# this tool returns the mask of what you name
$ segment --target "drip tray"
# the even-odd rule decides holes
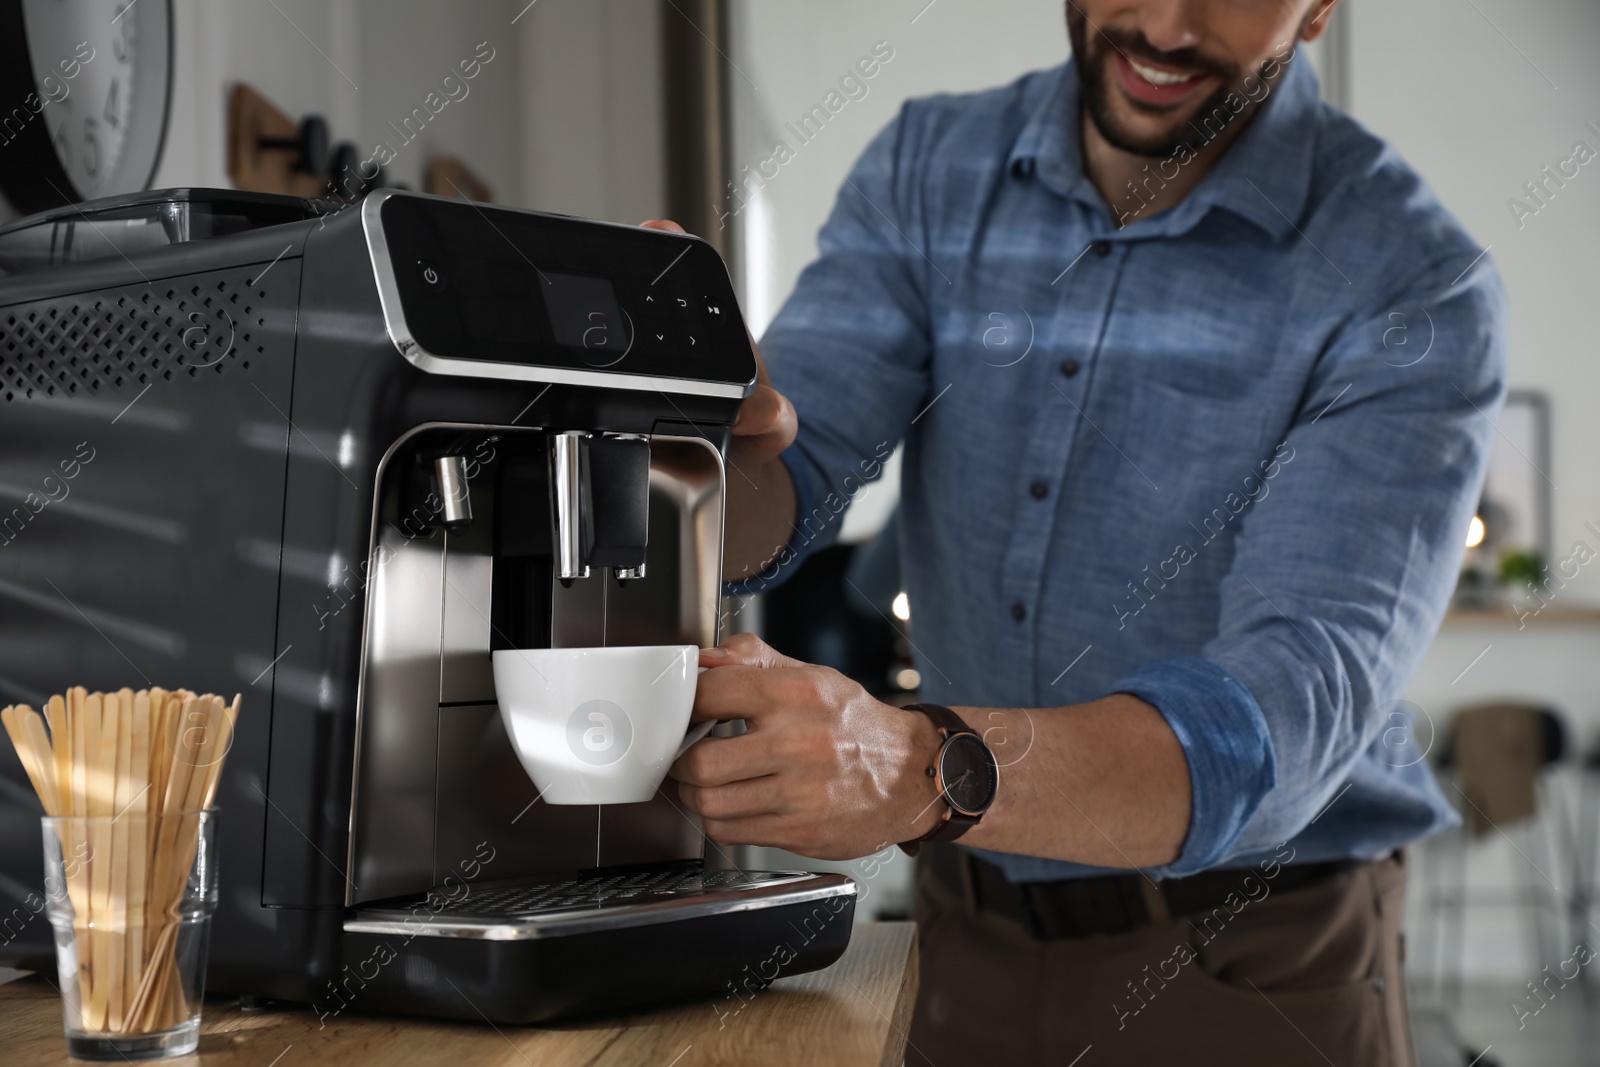
[[[788,871],[731,871],[677,866],[589,872],[562,879],[479,888],[467,883],[455,896],[439,892],[365,906],[351,913],[343,925],[347,933],[503,940],[529,940],[628,928],[855,896],[856,884],[844,875]]]
[[[735,1004],[775,980],[832,965],[849,946],[857,885],[841,874],[705,870],[696,862],[667,864],[594,870],[517,882],[469,883],[456,892],[377,902],[347,913],[342,941],[345,968],[329,990],[341,1007],[347,995],[360,1010],[523,1024],[620,1011],[699,997],[714,997]]]

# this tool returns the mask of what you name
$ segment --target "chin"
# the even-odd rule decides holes
[[[1112,115],[1122,139],[1128,142],[1149,147],[1148,155],[1165,155],[1169,153],[1168,147],[1175,141],[1183,139],[1187,129],[1188,115],[1160,112],[1160,119],[1155,119],[1148,112],[1129,108],[1118,108]]]
[[[1128,100],[1115,86],[1107,86],[1104,97],[1106,114],[1094,116],[1094,120],[1107,140],[1118,147],[1137,154],[1159,157],[1170,155],[1178,143],[1188,140],[1188,124],[1202,105],[1198,103],[1169,108],[1155,107]]]

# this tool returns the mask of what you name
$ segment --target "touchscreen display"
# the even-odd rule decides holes
[[[619,306],[614,285],[607,279],[551,272],[543,275],[537,287],[549,315],[556,344],[602,355],[622,356],[631,346],[632,333]]]
[[[438,357],[746,384],[756,376],[754,358],[723,261],[708,244],[654,231],[429,198],[395,195],[382,202],[380,216],[407,327],[421,348]]]

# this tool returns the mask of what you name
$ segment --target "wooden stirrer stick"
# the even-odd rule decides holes
[[[130,925],[124,971],[124,988],[129,1001],[126,1019],[130,1030],[137,1023],[131,1004],[143,974],[144,963],[146,880],[151,843],[150,794],[150,738],[151,716],[149,693],[142,691],[134,696],[131,742],[132,748],[131,777],[136,790],[125,816],[130,822],[127,913]]]
[[[53,746],[51,758],[54,759],[59,816],[71,816],[71,748],[67,704],[60,695],[51,697],[46,707],[46,714]]]
[[[124,818],[133,798],[132,759],[132,690],[124,689],[105,698],[106,714],[116,719],[116,741],[113,800],[112,857],[109,919],[110,951],[106,964],[108,968],[108,1028],[116,1033],[124,1030],[125,990],[125,952],[127,941],[127,907],[131,841],[130,823]]]
[[[230,750],[238,713],[242,698],[241,694],[236,694],[232,705],[222,710],[217,727],[218,738],[215,751],[207,767],[207,780],[205,789],[199,806],[203,809],[208,809],[212,806],[220,779],[220,775],[225,756]],[[220,697],[217,702],[220,708]]]
[[[70,750],[72,801],[73,815],[81,817],[87,816],[87,779],[89,763],[88,751],[87,694],[80,686],[68,691],[68,725],[71,732],[71,746]]]
[[[94,868],[92,845],[84,824],[73,824],[71,831],[75,890],[74,903],[74,935],[79,957],[79,1001],[82,1025],[88,1030],[91,1016],[93,946],[90,924],[93,912],[92,875]],[[98,714],[91,730],[87,692],[81,687],[73,687],[67,694],[69,727],[71,731],[72,805],[75,818],[87,818],[91,813],[88,805],[90,764],[90,753],[98,748]],[[91,744],[91,731],[95,739]]]
[[[90,825],[89,842],[90,895],[88,913],[88,935],[79,945],[80,954],[87,945],[90,962],[90,998],[87,1004],[87,1030],[105,1030],[109,986],[105,963],[110,951],[105,922],[108,916],[111,855],[109,828],[102,820],[111,813],[110,778],[115,755],[114,734],[110,746],[105,743],[107,730],[115,730],[115,720],[105,721],[102,693],[89,694],[85,702],[88,804],[87,815],[97,821]]]
[[[0,718],[16,750],[19,759],[47,814],[54,814],[54,789],[45,760],[45,752],[36,750],[36,741],[30,734],[27,723],[27,716],[36,716],[28,706],[6,707],[0,714]]]
[[[200,701],[191,694],[182,693],[181,711],[169,706],[168,736],[174,741],[164,757],[170,760],[164,797],[161,809],[166,818],[161,819],[150,884],[151,905],[163,936],[170,930],[176,933],[177,907],[188,872],[177,870],[178,837],[187,820],[175,816],[186,809],[193,769],[195,735],[191,723],[199,723]],[[149,963],[150,968],[162,972],[174,963],[170,949],[159,948],[170,939],[164,939]],[[173,699],[168,704],[177,705],[179,700]]]

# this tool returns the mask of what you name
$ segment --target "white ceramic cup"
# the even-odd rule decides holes
[[[652,799],[674,759],[716,725],[709,722],[688,730],[698,674],[698,647],[694,645],[498,650],[492,656],[498,702],[505,729],[523,766],[545,803],[563,805],[638,803]]]

